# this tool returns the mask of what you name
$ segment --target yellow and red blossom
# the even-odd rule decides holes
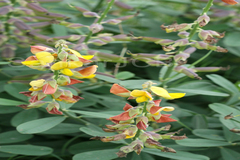
[[[118,96],[123,97],[129,97],[131,92],[125,88],[115,83],[115,85],[114,83],[110,90],[110,93],[112,93]]]
[[[62,91],[64,90],[58,90],[53,94],[52,95],[52,96],[55,100],[60,101],[62,101],[66,103],[76,103],[78,100],[83,99],[82,97],[78,96],[72,95],[71,91],[66,90]]]
[[[137,125],[138,129],[146,130],[146,129],[148,126],[148,118],[144,116],[140,117],[139,116],[136,120],[136,125],[137,123],[136,127]]]
[[[234,0],[221,0],[224,2],[228,4],[233,5],[238,4],[238,2]]]
[[[72,72],[75,74],[73,76],[77,78],[81,78],[79,79],[84,78],[91,78],[95,77],[95,74],[93,74],[97,71],[97,67],[99,66],[95,65],[92,65],[92,66],[82,69],[83,70]]]
[[[59,110],[60,106],[59,105],[57,102],[53,102],[49,103],[46,109],[48,113],[53,114],[60,115],[64,114],[60,111]]]
[[[41,46],[31,46],[31,51],[33,54],[44,51],[54,51],[52,49],[47,47]]]
[[[83,64],[82,62],[78,61],[69,61],[67,62],[61,61],[58,62],[53,64],[51,67],[52,70],[60,70],[61,73],[66,75],[68,76],[72,76],[73,74],[73,72],[69,69],[74,69],[82,66]]]
[[[162,123],[173,122],[177,121],[177,120],[170,118],[171,114],[161,114],[161,117],[158,119],[157,120],[153,117],[151,117],[152,120],[158,123]]]

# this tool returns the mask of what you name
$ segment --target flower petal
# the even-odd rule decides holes
[[[35,54],[37,58],[40,62],[42,65],[46,65],[48,63],[52,63],[54,60],[54,56],[52,56],[52,54],[48,52],[39,52]]]
[[[186,93],[169,93],[169,94],[173,100],[174,99],[175,99],[184,97]]]
[[[68,62],[65,62],[61,61],[59,62],[58,62],[52,65],[51,68],[53,70],[60,70],[68,67]]]
[[[170,118],[171,114],[162,114],[160,118],[161,119],[156,120],[157,123],[161,123],[172,122],[177,121],[177,120]]]
[[[84,64],[82,62],[78,61],[71,61],[67,63],[69,64],[68,65],[67,68],[72,69],[74,69],[82,66]]]
[[[228,4],[233,5],[238,4],[236,3],[239,3],[234,0],[221,0],[224,2]]]
[[[84,77],[90,76],[90,75],[94,74],[97,70],[98,66],[96,65],[92,65],[92,66],[85,68],[77,72],[79,73]]]
[[[121,97],[129,97],[130,95],[130,91],[123,87],[115,83],[116,84],[113,84],[110,90],[110,93],[112,93]]]
[[[73,72],[69,69],[67,68],[63,68],[65,69],[61,69],[60,72],[65,75],[69,76],[73,76]]]
[[[132,108],[134,107],[129,104],[127,102],[123,109],[125,111],[126,111],[131,108]]]
[[[54,94],[56,91],[58,87],[56,86],[58,86],[57,84],[54,88],[49,84],[48,83],[44,85],[42,89],[43,93],[46,94]]]
[[[145,95],[145,91],[141,90],[133,90],[130,95],[134,97],[138,97],[143,96]]]
[[[164,88],[152,86],[150,89],[152,92],[159,96],[166,98],[171,98],[168,92],[166,92],[168,91],[164,89]]]

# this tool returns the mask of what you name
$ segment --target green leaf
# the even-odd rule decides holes
[[[93,150],[103,150],[108,149],[117,148],[119,145],[112,143],[102,143],[98,141],[86,141],[84,142],[78,143],[73,145],[69,147],[68,151],[72,154],[76,154],[81,152],[85,152]]]
[[[10,62],[0,62],[0,65],[5,65],[10,64]]]
[[[232,115],[240,115],[240,111],[232,107],[230,107],[226,105],[219,103],[212,103],[214,104],[210,104],[209,107],[216,112],[224,116],[228,115],[232,113],[234,114]],[[240,121],[240,117],[234,117],[236,118],[232,118],[237,120]]]
[[[50,129],[59,124],[67,118],[62,116],[61,116],[57,116],[55,117],[51,117],[39,119],[27,122],[22,124],[17,127],[17,130],[21,133],[25,134],[29,134],[40,133]]]
[[[32,138],[34,136],[32,135],[25,135],[18,133],[20,132],[14,131],[10,131],[2,133],[0,135],[0,140],[1,138],[0,144],[4,144],[15,143],[24,141]]]
[[[0,151],[3,152],[14,154],[22,155],[37,156],[41,156],[51,154],[53,150],[52,149],[52,148],[40,146],[28,145],[3,145],[5,146],[0,146]]]
[[[77,114],[82,114],[84,118],[85,117],[98,118],[108,118],[119,114],[123,112],[121,111],[113,111],[97,112],[82,111],[78,110],[67,110],[70,112],[79,113]]]
[[[237,134],[232,132],[225,126],[223,126],[223,132],[225,137],[228,142],[230,142],[239,141],[240,139],[240,135]]]
[[[194,116],[192,120],[192,124],[195,129],[204,129],[208,127],[207,121],[206,120],[204,116],[199,114],[198,114]]]
[[[67,123],[61,123],[56,126],[46,131],[40,133],[43,134],[56,134],[54,135],[59,134],[67,134],[80,132],[79,128],[83,126],[82,125]]]
[[[175,153],[168,153],[167,151],[167,153],[159,151],[160,150],[152,149],[144,148],[143,151],[144,152],[155,155],[163,157],[170,158],[177,160],[211,160],[208,157],[201,155],[191,153],[182,151],[178,151]],[[181,139],[180,141],[182,141]]]
[[[213,81],[215,83],[229,91],[230,93],[234,93],[238,94],[239,92],[238,88],[231,82],[223,77],[219,75],[213,74],[209,75],[206,76]]]
[[[221,130],[205,129],[195,129],[194,131],[193,129],[193,134],[200,137],[208,139],[217,140],[225,140],[225,137],[224,139],[223,134]]]
[[[123,80],[131,78],[135,76],[135,74],[127,71],[122,71],[124,72],[119,72],[116,76],[117,79],[123,79]]]
[[[222,156],[224,160],[239,160],[240,158],[240,153],[227,148],[220,148],[220,151]]]
[[[91,160],[111,160],[118,157],[116,153],[117,151],[118,153],[119,149],[109,149],[107,150],[102,150],[92,151],[80,153],[73,156],[73,160],[78,160],[82,159]]]
[[[132,89],[142,89],[142,84],[143,84],[148,81],[150,80],[127,80],[125,81],[121,81],[120,84],[121,85],[125,87],[125,88]],[[151,81],[156,84],[153,84],[156,86],[161,84],[161,82],[152,80]]]
[[[195,95],[202,95],[215,96],[226,97],[230,95],[226,93],[217,92],[213,91],[202,90],[198,89],[187,89],[173,88],[169,88],[169,91],[174,92],[179,92],[186,93],[186,96],[188,96],[188,94]]]
[[[20,112],[15,115],[14,116],[11,120],[11,125],[13,125],[15,127],[23,123],[37,119],[38,119],[39,116],[38,111],[37,109],[30,109],[28,110],[24,110]]]
[[[224,119],[225,116],[221,115],[219,118],[221,123],[227,127],[228,129],[239,128],[240,128],[240,123],[230,119],[226,119],[228,120]],[[240,133],[236,133],[234,134],[240,135]]]
[[[67,34],[67,32],[66,27],[65,27],[61,25],[55,24],[51,24],[53,30],[55,35],[58,36],[66,36]]]
[[[132,160],[154,160],[156,159],[151,156],[151,155],[144,152],[140,152],[142,153],[139,155],[138,155],[135,153],[133,153],[133,155],[131,159]]]
[[[0,152],[0,157],[11,157],[15,156],[15,154],[11,154],[2,152]]]
[[[194,147],[213,147],[228,146],[232,145],[231,143],[220,141],[213,140],[201,139],[196,139],[186,138],[188,139],[184,139],[182,140],[176,141],[176,143],[183,146]]]
[[[0,98],[0,105],[9,106],[15,106],[23,104],[27,104],[25,102],[17,101],[8,99]]]
[[[109,76],[101,75],[97,74],[95,77],[98,79],[99,79],[112,83],[120,83],[121,81],[117,79],[113,78]]]
[[[239,32],[230,32],[230,33],[226,35],[223,41],[226,46],[238,47],[239,45],[235,42],[239,42],[240,41],[240,37],[238,36]]]
[[[1,106],[0,104],[0,115],[3,114],[13,113],[18,112],[22,110],[22,108],[13,106]]]
[[[28,97],[24,95],[19,93],[20,92],[24,91],[28,91],[29,87],[24,84],[20,83],[10,83],[12,84],[8,84],[4,86],[4,89],[6,92],[14,97],[24,101],[28,101]]]

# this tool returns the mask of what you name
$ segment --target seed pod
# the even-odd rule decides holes
[[[3,34],[1,34],[0,37],[0,46],[5,43],[8,39],[8,36],[7,36]]]
[[[131,38],[124,34],[119,34],[121,35],[116,35],[111,37],[116,41],[130,41],[131,39]]]
[[[40,28],[45,27],[51,25],[51,23],[49,22],[37,22],[39,23],[35,23],[29,24],[30,27],[35,28]]]
[[[175,32],[179,32],[188,30],[192,28],[193,23],[191,24],[187,23],[177,24],[178,23],[174,23],[171,25],[167,26],[161,25],[161,28],[164,30],[168,33]]]
[[[174,56],[162,54],[154,54],[142,53],[138,53],[136,54],[131,54],[131,56],[137,59],[138,58],[149,58],[157,60],[168,60],[172,58]]]
[[[53,18],[57,20],[65,20],[70,18],[66,16],[61,14],[55,13],[50,13],[48,12],[47,14],[41,15],[42,17]]]
[[[134,8],[129,5],[127,5],[127,4],[122,2],[118,0],[115,0],[114,4],[120,8],[128,10],[134,10]]]
[[[13,7],[11,6],[3,6],[5,7],[1,7],[0,10],[0,15],[6,15],[8,13],[13,11]]]
[[[24,22],[37,22],[37,20],[31,17],[20,17],[18,18]],[[30,26],[30,25],[29,24],[29,26]]]
[[[36,33],[36,32],[31,31],[30,33],[29,31],[29,35],[33,36],[35,39],[46,42],[50,39],[52,38],[50,37]]]
[[[8,0],[0,0],[0,6],[6,6],[11,4],[12,3]]]
[[[183,46],[189,45],[187,44],[189,43],[188,39],[178,39],[180,40],[176,40],[174,44],[173,43],[172,47]]]
[[[36,16],[32,17],[32,18],[37,20],[38,22],[45,21],[50,21],[52,19],[49,18],[37,16]]]
[[[44,13],[48,13],[48,10],[40,6],[39,4],[35,3],[28,3],[27,2],[26,7],[31,9],[36,12]]]
[[[178,35],[180,38],[187,38],[188,37],[190,33],[185,31],[181,31],[183,32],[179,32]]]
[[[14,27],[15,26],[20,30],[25,32],[29,32],[31,29],[31,27],[26,24],[22,21],[21,20],[17,20],[13,22]]]
[[[35,15],[34,11],[28,8],[24,7],[16,7],[14,10],[14,12],[20,14],[28,16],[26,15],[30,16],[28,15],[34,16]]]
[[[16,47],[12,45],[8,44],[4,44],[6,45],[2,46],[2,52],[1,57],[6,60],[10,60],[15,57],[15,53]]]
[[[25,36],[15,35],[14,37],[17,41],[25,43],[27,43],[31,42],[30,38]]]
[[[197,75],[191,68],[188,68],[184,66],[178,66],[174,68],[175,71],[181,73],[183,73],[188,76],[188,77],[197,79],[201,80],[202,78]]]
[[[71,6],[79,11],[84,13],[85,12],[90,12],[90,11],[81,7],[73,6]]]

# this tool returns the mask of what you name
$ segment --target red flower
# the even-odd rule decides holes
[[[233,5],[238,4],[236,3],[239,3],[234,0],[221,0],[224,2],[228,4]]]

